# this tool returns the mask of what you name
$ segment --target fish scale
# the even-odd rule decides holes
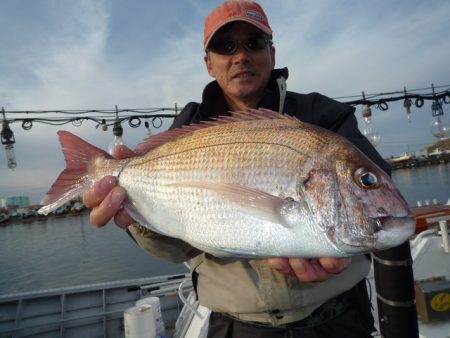
[[[251,110],[206,123],[173,130],[148,138],[137,147],[142,155],[120,161],[113,160],[100,150],[66,132],[59,132],[68,167],[62,173],[47,195],[43,212],[47,212],[72,195],[82,192],[83,184],[88,187],[105,175],[116,174],[118,182],[127,192],[126,208],[135,219],[153,231],[185,241],[198,248],[217,256],[260,257],[280,256],[291,257],[345,256],[377,250],[397,245],[406,240],[414,231],[414,219],[403,198],[389,177],[348,141],[336,134],[288,116],[265,110]],[[69,174],[74,170],[79,173],[78,185],[70,185]],[[380,218],[379,211],[382,206],[387,214]],[[364,182],[377,182],[372,186],[363,186]],[[361,180],[363,174],[371,180]]]
[[[222,243],[220,247],[230,247],[236,236],[254,243],[254,239],[262,236],[260,229],[249,232],[245,230],[256,223],[256,219],[236,210],[236,205],[224,203],[223,199],[214,192],[210,192],[207,197],[199,188],[186,188],[166,187],[171,184],[199,180],[243,185],[265,191],[278,196],[295,196],[295,175],[291,168],[293,164],[297,162],[295,158],[298,152],[294,146],[299,143],[298,128],[286,133],[285,128],[281,136],[278,124],[273,122],[255,130],[255,125],[238,128],[231,128],[227,125],[216,127],[214,133],[200,133],[188,139],[181,138],[160,148],[157,152],[146,157],[146,161],[138,160],[139,164],[131,162],[129,166],[121,175],[120,184],[126,187],[131,200],[139,199],[140,187],[135,185],[138,191],[134,191],[127,182],[132,182],[139,175],[144,176],[147,182],[138,180],[144,185],[153,187],[147,191],[146,200],[159,201],[154,203],[155,208],[167,202],[177,215],[177,223],[194,225],[184,231],[190,235],[189,241],[211,242],[210,246]],[[158,210],[149,210],[148,214],[153,227],[158,227],[157,220],[151,219]],[[203,218],[203,226],[196,226],[199,222],[196,216],[200,213],[211,216],[211,218]],[[241,229],[233,232],[226,231],[225,226]],[[187,216],[180,210],[192,210]],[[175,236],[175,233],[166,230],[168,235]],[[288,120],[290,126],[297,121]],[[255,152],[255,143],[260,149]],[[261,238],[259,244],[268,238]],[[253,131],[249,137],[249,130]],[[169,172],[166,168],[173,168]],[[228,238],[225,234],[231,234]]]

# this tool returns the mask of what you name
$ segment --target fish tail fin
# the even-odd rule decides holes
[[[43,207],[40,208],[38,212],[44,215],[48,214],[72,199],[79,196],[92,185],[92,177],[89,176],[88,167],[90,160],[97,157],[108,158],[112,158],[108,153],[88,143],[71,133],[66,131],[58,131],[58,134],[66,163],[66,167],[60,174],[40,203]]]

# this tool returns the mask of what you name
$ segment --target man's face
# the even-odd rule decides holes
[[[255,27],[249,24],[237,22],[215,34],[210,44],[211,46],[214,41],[221,41],[228,40],[241,41],[237,49],[233,54],[229,55],[220,54],[210,50],[205,57],[205,61],[207,68],[209,74],[214,77],[223,91],[228,102],[241,103],[249,103],[256,104],[262,96],[266,88],[275,64],[275,50],[270,44],[262,49],[257,51],[248,50],[243,47],[242,42],[250,38],[264,35],[261,31]]]

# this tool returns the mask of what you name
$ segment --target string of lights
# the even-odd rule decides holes
[[[176,105],[175,108],[162,108],[134,109],[96,110],[44,110],[10,111],[6,112],[2,108],[3,119],[6,120],[6,113],[15,117],[8,117],[9,124],[17,123],[21,123],[24,130],[30,130],[34,123],[38,123],[59,126],[71,123],[75,126],[81,126],[86,121],[93,122],[97,129],[100,125],[104,129],[115,124],[119,120],[120,124],[127,121],[130,127],[135,128],[139,127],[143,121],[150,121],[154,128],[160,128],[162,124],[162,119],[169,118],[175,118],[178,114],[178,108]],[[50,114],[53,116],[42,117]]]
[[[96,127],[106,131],[111,125],[116,142],[120,142],[123,131],[122,124],[126,122],[133,128],[141,127],[142,120],[150,135],[150,122],[156,130],[163,125],[163,119],[174,118],[178,115],[178,111],[183,109],[175,104],[175,108],[154,108],[120,109],[115,105],[115,109],[87,110],[16,110],[6,111],[2,107],[2,118],[1,144],[5,146],[9,168],[14,169],[16,165],[13,146],[15,142],[14,134],[10,128],[10,124],[21,123],[22,129],[29,131],[36,123],[59,126],[71,123],[79,128],[85,121],[92,122]],[[450,126],[443,121],[443,111],[442,104],[450,104],[450,85],[434,86],[432,83],[431,88],[423,88],[408,90],[404,87],[401,91],[367,94],[363,91],[361,95],[334,97],[335,99],[353,106],[362,105],[362,114],[364,121],[361,131],[375,147],[380,143],[380,135],[373,124],[371,107],[384,111],[389,109],[388,103],[403,100],[403,106],[406,110],[408,122],[411,120],[411,108],[413,104],[418,108],[422,107],[425,101],[432,101],[432,109],[433,124],[430,132],[439,139],[445,139],[450,137]]]
[[[431,87],[418,88],[414,89],[409,89],[407,90],[404,86],[403,90],[388,92],[384,92],[372,94],[366,94],[366,97],[370,99],[371,98],[382,97],[392,95],[401,94],[408,95],[414,93],[427,91],[432,90],[440,89],[445,88],[445,90],[442,90],[441,93],[445,93],[446,92],[450,89],[450,85],[446,85],[434,86],[432,83]],[[333,98],[337,100],[355,98],[363,96],[360,94],[356,95],[344,96],[337,97]],[[426,93],[423,95],[431,95]],[[353,101],[346,101],[347,103]]]
[[[176,106],[173,108],[150,108],[128,109],[117,109],[69,110],[18,110],[6,111],[2,110],[4,121],[8,113],[8,123],[22,123],[23,130],[30,130],[34,123],[40,123],[58,126],[70,123],[76,126],[80,126],[85,121],[90,121],[94,123],[98,129],[99,126],[110,126],[115,124],[118,116],[121,123],[127,121],[131,127],[136,128],[142,124],[141,120],[150,120],[155,128],[162,124],[161,120],[165,118],[173,118],[178,115],[178,111],[183,109]],[[430,88],[422,88],[409,90],[397,91],[383,93],[369,94],[356,95],[336,97],[333,98],[353,106],[361,105],[378,109],[385,111],[389,109],[388,103],[403,100],[405,109],[410,113],[410,109],[413,104],[419,109],[424,105],[424,101],[431,100],[440,103],[450,104],[450,85],[438,86],[431,85],[432,92],[424,93],[414,93],[419,91],[430,90]],[[434,89],[446,88],[436,93]],[[351,100],[342,100],[357,97],[362,98]],[[41,116],[50,114],[54,115],[47,117]],[[56,115],[68,115],[64,117],[56,116]]]
[[[173,118],[178,115],[178,111],[183,109],[176,106],[173,108],[149,108],[127,109],[116,109],[68,110],[16,110],[6,111],[2,110],[3,114],[3,119],[7,119],[5,115],[7,112],[9,123],[14,123],[21,122],[24,130],[30,130],[34,122],[38,123],[61,126],[65,124],[72,123],[76,126],[80,125],[85,121],[92,121],[96,126],[103,125],[110,126],[115,124],[117,114],[121,123],[128,120],[130,127],[136,128],[141,125],[141,120],[146,120],[150,119],[156,129],[162,118]],[[435,86],[431,85],[431,93],[429,88],[425,88],[397,91],[368,94],[353,95],[349,96],[333,97],[335,99],[353,106],[361,105],[375,108],[385,111],[389,109],[388,103],[403,100],[405,109],[410,110],[413,104],[419,109],[424,105],[424,101],[431,100],[436,102],[450,104],[450,85]],[[63,117],[55,116],[60,114],[74,117]],[[41,116],[53,114],[53,116],[45,117]],[[427,90],[427,93],[416,93]],[[347,99],[359,97],[353,100],[347,100]],[[443,89],[438,92],[435,89]]]
[[[399,100],[409,101],[408,105],[412,105],[412,100],[415,99],[414,105],[419,108],[423,106],[425,100],[441,101],[446,104],[450,103],[450,93],[449,89],[445,89],[447,90],[436,93],[435,92],[428,94],[410,94],[406,93],[406,89],[404,94],[398,96],[394,96],[386,97],[389,95],[398,94],[398,92],[376,94],[376,96],[372,96],[375,94],[367,95],[367,97],[373,97],[382,96],[381,98],[375,99],[366,99],[366,95],[362,92],[363,99],[348,101],[344,102],[351,105],[364,105],[375,106],[381,110],[385,111],[389,109],[388,102],[401,101]]]
[[[363,123],[361,131],[375,147],[380,143],[381,137],[373,122],[371,106],[373,106],[381,111],[385,111],[389,109],[388,102],[400,101],[403,100],[403,107],[405,108],[408,122],[411,122],[411,108],[413,104],[418,108],[422,108],[426,100],[432,101],[431,109],[433,118],[430,132],[437,138],[442,140],[450,137],[450,125],[444,121],[443,117],[444,113],[442,106],[443,103],[447,104],[450,103],[450,85],[440,86],[435,87],[432,83],[431,86],[431,92],[425,93],[413,93],[420,91],[429,90],[430,88],[424,88],[407,91],[404,86],[403,92],[399,91],[387,93],[371,94],[367,95],[362,91],[362,99],[346,101],[347,104],[354,105],[362,105],[362,111]],[[436,89],[443,89],[437,93]]]
[[[17,167],[14,149],[15,137],[9,125],[15,123],[21,123],[23,129],[28,131],[32,128],[34,123],[38,123],[56,126],[60,126],[70,123],[77,127],[81,126],[85,121],[93,122],[96,128],[101,127],[102,131],[107,131],[109,126],[113,126],[114,141],[108,150],[111,154],[115,146],[123,143],[122,137],[123,131],[122,124],[127,121],[130,127],[135,128],[140,127],[143,121],[148,134],[151,135],[150,122],[155,130],[163,126],[163,119],[176,117],[178,114],[178,108],[176,104],[174,108],[127,109],[120,109],[116,106],[114,110],[52,110],[18,111],[5,111],[3,107],[1,111],[3,117],[2,121],[1,140],[1,144],[4,145],[7,159],[7,165],[11,170]],[[49,113],[53,116],[42,117]],[[12,117],[6,118],[7,113]]]

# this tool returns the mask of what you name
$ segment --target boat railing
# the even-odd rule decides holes
[[[154,296],[160,298],[162,311],[165,315],[164,322],[173,329],[177,318],[183,307],[177,296],[180,283],[190,279],[189,273],[146,278],[93,284],[40,291],[19,293],[7,295],[0,295],[0,337],[31,337],[37,335],[51,337],[89,337],[93,336],[104,337],[123,337],[124,328],[123,317],[124,310],[135,305],[136,301],[145,297]],[[192,291],[192,283],[187,281],[184,285],[184,292]]]

